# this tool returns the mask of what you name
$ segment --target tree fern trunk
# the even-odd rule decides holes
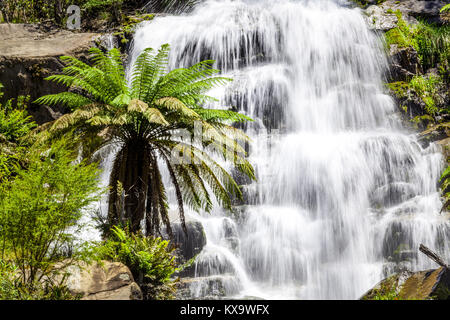
[[[128,142],[119,153],[116,158],[111,175],[110,184],[112,188],[109,200],[109,214],[110,220],[114,225],[118,222],[122,224],[128,224],[131,232],[136,232],[140,230],[140,222],[144,219],[145,215],[148,186],[148,180],[150,167],[149,159],[150,151],[145,141],[139,140],[134,140]],[[120,182],[125,193],[125,198],[123,202],[123,208],[117,208],[117,201],[120,196],[118,193],[117,182]],[[123,217],[120,216],[123,211]]]

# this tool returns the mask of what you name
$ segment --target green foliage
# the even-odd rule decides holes
[[[230,110],[206,109],[205,104],[216,100],[207,94],[212,88],[223,85],[232,79],[216,76],[219,71],[213,68],[214,61],[209,60],[200,62],[190,67],[168,71],[169,45],[163,45],[158,51],[148,48],[141,53],[133,66],[129,83],[125,80],[125,73],[119,50],[113,49],[106,54],[96,47],[91,49],[93,65],[89,65],[71,57],[60,58],[66,65],[61,75],[53,75],[47,79],[79,90],[80,94],[66,92],[42,97],[35,102],[50,105],[66,105],[74,111],[40,128],[43,139],[59,137],[74,129],[82,143],[101,137],[101,145],[120,141],[122,146],[115,158],[110,183],[111,188],[109,214],[113,225],[130,223],[131,231],[135,233],[140,227],[141,220],[145,219],[147,233],[158,234],[161,220],[171,235],[166,192],[160,173],[160,164],[167,166],[175,190],[181,221],[184,226],[184,203],[196,210],[212,211],[211,192],[225,209],[231,209],[231,198],[242,198],[242,192],[231,176],[212,156],[232,162],[237,169],[254,180],[254,167],[245,159],[246,153],[242,145],[250,140],[241,130],[232,127],[232,123],[246,121],[251,119]],[[193,135],[199,125],[202,129],[202,141],[198,144],[194,141],[187,141],[179,135],[180,130]],[[117,182],[122,183],[125,194],[125,203],[119,201],[122,196],[117,192]],[[173,161],[174,151],[183,161]]]
[[[445,12],[449,12],[450,10],[450,4],[446,4],[448,5],[443,6],[440,11],[441,13]]]
[[[374,4],[373,3],[366,0],[352,0],[356,3],[361,7],[363,8],[370,4]],[[377,0],[376,4],[380,4],[386,1],[387,0]]]
[[[445,201],[442,210],[447,210],[450,206],[450,166],[447,165],[447,167],[442,174],[439,180],[439,185],[442,191],[443,196]]]
[[[445,88],[446,84],[442,76],[436,76],[431,74],[427,76],[419,75],[415,76],[408,82],[398,81],[400,82],[386,83],[387,86],[397,98],[405,98],[410,99],[412,94],[417,95],[425,104],[425,109],[426,115],[433,116],[442,111],[438,106],[442,105],[443,101],[439,94],[440,88]]]
[[[402,16],[401,12],[398,10],[394,12],[398,19],[397,27],[394,28],[386,32],[385,37],[387,45],[396,45],[402,48],[413,47],[418,53],[421,64],[424,70],[440,65],[448,70],[450,63],[450,26],[439,26],[420,21],[418,25],[414,26],[409,26]]]
[[[26,110],[27,104],[29,97],[20,96],[17,98],[17,102],[15,106],[13,106],[13,99],[8,100],[5,104],[1,105],[0,103],[0,135],[4,138],[13,143],[18,143],[20,139],[27,135],[36,125],[32,120],[31,116],[28,115]]]
[[[401,300],[395,290],[395,289],[382,293],[378,293],[374,296],[372,300]]]
[[[9,179],[14,173],[17,166],[21,165],[25,158],[24,155],[27,146],[23,141],[23,139],[36,125],[27,114],[26,108],[26,104],[28,101],[28,97],[18,96],[16,104],[12,98],[4,104],[0,104],[0,183],[6,179]],[[3,95],[1,90],[3,86],[0,83],[0,99]]]
[[[404,48],[410,46],[416,47],[417,45],[414,38],[413,31],[408,25],[402,16],[401,12],[398,10],[393,13],[397,16],[398,22],[396,27],[386,32],[385,36],[387,45],[389,46],[394,44],[400,47],[400,48]]]
[[[144,290],[147,299],[156,300],[173,298],[175,281],[171,279],[173,273],[177,270],[174,253],[174,249],[169,247],[169,242],[160,238],[149,237],[145,237],[140,234],[131,234],[126,230],[116,226],[112,228],[111,236],[103,245],[96,248],[98,258],[102,260],[109,260],[121,262],[128,266],[134,277]]]
[[[7,263],[0,259],[0,300],[17,300],[21,298],[21,293],[18,288],[19,286],[19,276],[17,271],[17,267]]]
[[[121,31],[115,32],[114,35],[120,37],[122,43],[127,43],[132,36],[133,36],[136,26],[140,23],[144,21],[148,21],[153,19],[155,15],[151,14],[141,14],[143,15],[129,16],[125,16],[122,21],[121,26]]]
[[[31,285],[22,283],[20,272],[15,265],[0,260],[0,300],[77,300],[81,297],[72,295],[66,286],[60,283],[42,282],[36,282]]]
[[[426,112],[431,115],[435,114],[438,110],[436,106],[436,100],[438,99],[437,94],[437,86],[441,83],[441,79],[436,76],[431,75],[427,77],[421,76],[414,76],[410,82],[409,87],[415,91],[422,99],[425,103],[426,107]]]
[[[121,6],[123,2],[123,0],[88,0],[82,5],[82,9],[84,9],[90,11],[95,11],[108,9],[112,7],[113,6]]]
[[[392,276],[387,279],[383,280],[383,281],[380,285],[373,289],[366,295],[361,299],[365,300],[402,300],[402,299],[396,289],[398,280],[396,276]]]
[[[0,10],[6,22],[13,23],[31,23],[41,21],[50,20],[58,24],[62,23],[65,16],[67,7],[71,4],[79,4],[82,0],[77,1],[61,0],[3,0],[0,4]]]
[[[419,57],[424,70],[440,65],[448,71],[450,64],[450,26],[439,26],[428,24],[424,22],[420,22],[416,28],[415,35],[417,46],[415,47],[418,52]]]
[[[26,169],[19,167],[16,178],[0,185],[0,251],[2,260],[8,261],[19,269],[21,284],[32,291],[43,280],[58,272],[54,265],[59,262],[63,265],[72,263],[72,259],[67,259],[63,253],[66,248],[74,243],[76,234],[82,227],[78,222],[82,214],[82,209],[98,198],[97,175],[96,164],[74,163],[75,158],[66,141],[63,140],[53,144],[50,148],[40,147],[28,153],[29,162]],[[71,258],[76,259],[76,251]]]
[[[116,20],[121,18],[120,16],[125,2],[131,5],[137,6],[136,1],[112,0],[4,0],[0,2],[0,10],[6,22],[15,23],[32,23],[46,21],[50,21],[62,26],[67,16],[66,10],[71,5],[77,5],[82,9],[85,16],[93,19],[97,18],[98,14],[108,12],[113,12]]]
[[[387,83],[386,86],[399,98],[405,97],[409,89],[409,83],[403,81],[399,81],[397,82]]]

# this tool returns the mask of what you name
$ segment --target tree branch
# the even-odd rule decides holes
[[[446,265],[443,259],[435,253],[428,248],[422,244],[420,244],[419,251],[420,251],[426,255],[428,257],[441,266],[445,268],[448,268],[448,265]]]

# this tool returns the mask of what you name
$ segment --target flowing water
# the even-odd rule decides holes
[[[229,0],[217,1],[207,0],[186,15],[166,15],[140,25],[134,36],[130,62],[146,47],[158,48],[163,42],[171,45],[170,68],[188,66],[206,59],[216,59],[216,67],[235,80],[227,87],[211,93],[221,100],[215,107],[232,106],[256,120],[244,128],[253,141],[249,148],[249,159],[256,169],[258,181],[253,183],[238,179],[244,186],[245,202],[236,204],[236,214],[227,213],[218,208],[211,214],[188,214],[202,221],[207,237],[207,244],[194,264],[198,281],[191,282],[191,298],[211,298],[220,296],[242,298],[250,296],[273,299],[355,299],[388,274],[406,268],[414,270],[436,267],[430,259],[418,254],[418,245],[422,243],[442,253],[449,252],[450,220],[439,213],[441,203],[436,185],[443,165],[443,158],[435,144],[424,149],[418,143],[414,133],[402,129],[395,104],[382,85],[387,64],[381,39],[367,28],[361,10],[348,7],[345,1],[331,0]]]

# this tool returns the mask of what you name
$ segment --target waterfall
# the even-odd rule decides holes
[[[210,107],[232,106],[256,120],[243,126],[252,141],[249,147],[249,160],[255,167],[258,181],[250,183],[240,178],[246,201],[236,204],[235,213],[231,214],[216,207],[212,214],[187,213],[203,223],[208,243],[195,261],[196,278],[191,285],[192,298],[211,298],[219,295],[229,298],[255,297],[273,299],[356,299],[385,276],[402,269],[419,270],[436,267],[431,261],[417,252],[420,242],[444,254],[449,252],[450,225],[448,217],[440,214],[441,202],[436,184],[444,163],[440,150],[433,143],[425,149],[418,143],[415,134],[402,128],[393,99],[387,93],[383,84],[387,62],[380,37],[367,28],[361,11],[340,0],[225,0],[219,1],[207,0],[187,14],[163,16],[140,24],[135,33],[130,58],[131,63],[143,49],[149,47],[157,48],[166,42],[171,45],[170,68],[189,66],[207,58],[216,60],[216,67],[234,80],[230,85],[212,92],[220,101]]]

